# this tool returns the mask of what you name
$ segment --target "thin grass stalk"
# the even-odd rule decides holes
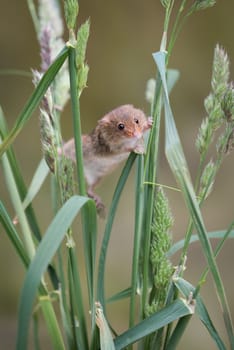
[[[22,204],[21,200],[10,165],[7,154],[2,155],[2,162],[3,170],[5,175],[5,179],[7,187],[11,200],[14,209],[19,221],[20,227],[21,225],[22,234],[26,250],[28,255],[30,259],[32,259],[35,253],[35,248],[31,232]],[[0,144],[1,142],[1,137],[0,139]]]
[[[78,96],[79,94],[77,90],[77,79],[76,56],[76,51],[74,47],[71,47],[69,54],[69,71],[71,92],[72,112],[73,125],[75,145],[77,174],[78,178],[79,192],[81,195],[86,196],[86,186],[84,176],[83,158],[82,141],[81,123],[80,116],[80,105]],[[91,309],[92,315],[92,328],[94,329],[95,300],[94,299],[94,273],[95,265],[96,243],[96,233],[91,237],[92,233],[89,228],[89,220],[90,220],[88,212],[85,207],[81,210],[82,219],[83,235],[84,247],[85,259],[86,273],[88,285],[89,300],[89,304]],[[94,226],[93,233],[94,233],[96,229]]]
[[[39,332],[39,325],[38,316],[39,315],[35,314],[33,316],[33,337],[34,349],[36,350],[40,350]]]
[[[75,303],[75,296],[72,276],[71,272],[71,268],[68,268],[69,291],[69,297],[70,311],[71,327],[71,331],[72,349],[76,350],[77,349],[81,348],[82,344],[82,337],[80,340],[79,330],[76,323],[79,320],[76,320],[76,316]]]
[[[149,289],[151,287],[151,283],[149,283],[149,260],[150,248],[151,226],[152,221],[153,209],[155,197],[155,186],[153,185],[156,181],[157,173],[157,165],[159,149],[159,137],[161,121],[161,87],[160,80],[159,75],[156,84],[158,87],[155,92],[155,96],[153,104],[152,116],[154,121],[149,141],[148,149],[147,151],[149,155],[146,160],[145,171],[146,181],[152,184],[145,186],[145,213],[143,245],[142,255],[143,259],[142,265],[143,273],[142,295],[141,300],[141,318],[145,317],[144,316],[144,309],[148,297]]]
[[[184,262],[184,260],[186,257],[189,246],[192,233],[193,232],[194,224],[192,219],[190,219],[186,232],[185,236],[185,240],[181,255],[180,260],[180,264],[181,266]],[[200,180],[202,172],[202,170],[204,166],[205,159],[208,152],[208,149],[204,152],[201,159],[200,160],[198,169],[198,173],[196,177],[194,189],[195,193],[197,193]],[[201,207],[203,203],[204,199],[205,198],[200,198],[199,202],[199,206]],[[207,186],[208,189],[210,184],[210,183],[208,183]],[[218,167],[216,168],[216,172],[217,174]],[[209,180],[211,181],[214,179],[213,178]]]
[[[191,319],[192,315],[186,315],[179,320],[171,336],[169,341],[163,349],[166,350],[172,350],[176,349],[187,327],[188,323]]]
[[[69,348],[72,348],[73,341],[71,333],[72,333],[71,315],[70,312],[67,300],[67,295],[68,285],[66,277],[65,279],[64,266],[64,260],[62,254],[62,247],[60,247],[57,252],[58,265],[59,285],[60,310],[62,322],[67,342]]]
[[[179,9],[176,16],[172,30],[169,43],[168,44],[168,48],[167,50],[168,54],[167,59],[167,63],[168,63],[170,56],[176,40],[181,30],[183,25],[186,18],[186,16],[182,18],[182,22],[180,22],[182,12],[183,12],[185,5],[187,0],[182,0],[181,5],[180,3]]]
[[[35,30],[38,35],[39,32],[39,27],[40,27],[38,18],[34,2],[33,0],[27,0],[28,8],[31,15]]]
[[[174,0],[167,2],[170,4],[166,6],[165,18],[164,19],[163,33],[160,46],[160,50],[164,51],[166,50],[167,40],[168,26],[169,28],[170,19],[174,4]]]
[[[225,234],[216,247],[214,253],[216,259],[221,250],[226,240],[232,231],[232,230],[234,226],[234,222],[232,222]],[[198,284],[194,292],[194,298],[199,293],[200,289],[201,286],[206,278],[207,275],[209,271],[209,267],[207,267],[203,272],[200,277],[199,280]]]
[[[64,259],[62,251],[62,246],[60,246],[58,250],[56,255],[58,263],[59,288],[60,292],[60,310],[62,317],[62,322],[65,332],[66,339],[68,344],[73,344],[73,340],[71,334],[72,331],[70,310],[69,310],[66,293],[68,289],[67,285],[67,281],[65,277],[64,266],[65,266],[64,261]],[[59,207],[58,190],[58,185],[56,177],[51,177],[52,200],[52,206],[55,214],[56,212],[57,214]]]
[[[144,171],[144,160],[142,155],[138,155],[137,160],[137,165],[136,188],[136,194],[135,217],[134,241],[133,252],[132,266],[131,287],[130,305],[129,316],[129,329],[134,325],[134,321],[136,313],[136,305],[137,285],[139,277],[139,260],[140,248],[142,236],[142,227],[144,208],[144,191],[143,187]],[[133,347],[131,345],[130,349]]]
[[[68,266],[69,286],[70,300],[70,304],[72,323],[72,328],[75,340],[78,348],[84,349],[88,349],[88,337],[86,321],[85,317],[84,304],[81,285],[78,268],[77,269],[78,263],[75,248],[74,246],[70,246],[68,253],[69,257]]]
[[[49,295],[45,295],[47,296],[40,296],[40,306],[42,310],[47,327],[48,332],[50,335],[53,346],[54,349],[59,350],[65,350],[65,347],[62,336],[53,307],[52,302],[50,299]]]
[[[18,163],[16,159],[15,154],[12,147],[10,147],[7,151],[7,155],[8,159],[11,169],[20,197],[21,201],[23,201],[27,193],[27,188],[24,182],[24,180]],[[41,235],[39,226],[37,222],[35,214],[31,204],[26,208],[25,212],[31,229],[37,240],[41,240]],[[8,129],[4,115],[2,110],[0,106],[0,133],[2,138],[6,137],[8,133]]]
[[[105,268],[107,251],[110,237],[113,223],[121,194],[126,182],[131,169],[136,157],[136,153],[131,153],[125,165],[120,177],[114,193],[106,224],[100,251],[98,266],[97,291],[97,299],[103,307],[103,312],[105,313],[106,306],[105,293]]]
[[[25,267],[29,266],[30,260],[24,246],[22,241],[19,236],[18,232],[17,232],[15,227],[13,224],[11,219],[2,202],[0,200],[0,221],[3,226],[17,253]]]
[[[71,98],[72,116],[74,135],[76,159],[77,174],[78,178],[79,191],[80,195],[85,196],[86,194],[86,188],[84,176],[83,158],[82,141],[81,121],[80,114],[80,104],[78,96],[77,87],[77,79],[76,56],[76,52],[74,47],[71,47],[69,54],[69,69]]]

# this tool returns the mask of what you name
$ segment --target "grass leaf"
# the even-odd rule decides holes
[[[23,205],[24,210],[29,206],[39,191],[47,176],[49,172],[49,168],[44,159],[42,159],[39,164],[34,175],[30,185],[27,192],[26,197],[25,197],[22,205]]]
[[[103,308],[105,313],[105,299],[104,282],[105,268],[106,258],[109,240],[110,239],[111,231],[119,200],[123,189],[126,182],[131,169],[136,157],[136,153],[131,153],[125,165],[120,177],[114,193],[106,224],[104,235],[103,237],[101,249],[99,257],[98,273],[97,286],[97,298],[100,302]]]
[[[168,252],[167,255],[169,257],[173,256],[176,253],[183,248],[185,240],[183,239],[173,244],[173,245]],[[222,239],[226,234],[226,230],[220,230],[222,231],[218,231],[208,232],[207,235],[209,239]],[[190,239],[190,243],[195,243],[199,241],[199,236],[194,234],[195,235],[192,235]],[[228,236],[230,238],[234,238],[234,230],[231,230]]]
[[[172,171],[180,186],[187,206],[199,236],[200,241],[203,249],[204,254],[207,260],[210,271],[211,271],[223,312],[224,320],[231,347],[234,347],[234,342],[233,327],[229,308],[222,280],[217,266],[212,248],[208,239],[206,230],[192,183],[180,140],[176,127],[172,111],[170,105],[166,80],[166,65],[165,67],[166,56],[166,52],[156,52],[153,56],[157,65],[162,81],[165,113],[166,147],[166,155]]]
[[[200,295],[198,294],[196,297],[196,303],[195,312],[198,316],[207,329],[219,349],[223,350],[227,349],[226,348],[223,342],[214,326],[212,321],[211,320],[208,312],[204,304]],[[173,281],[176,286],[185,297],[189,298],[190,293],[194,293],[195,289],[196,288],[187,281],[181,278],[178,278]]]
[[[17,350],[26,349],[30,317],[31,315],[34,299],[43,274],[46,270],[48,265],[59,247],[68,229],[81,208],[87,203],[91,211],[93,205],[94,205],[92,201],[85,197],[74,196],[69,199],[59,211],[50,225],[39,245],[34,258],[31,263],[27,272],[22,291],[20,300],[18,329],[17,342]]]
[[[131,328],[119,336],[114,340],[116,350],[120,350],[146,336],[152,333],[176,320],[185,315],[193,314],[194,311],[192,307],[184,301],[180,299],[178,299],[168,306],[156,313],[149,317],[145,319],[135,326]]]

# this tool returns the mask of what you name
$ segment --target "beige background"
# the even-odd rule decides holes
[[[139,0],[119,1],[100,1],[82,0],[80,4],[79,24],[87,18],[91,17],[91,33],[88,46],[87,59],[90,69],[88,84],[81,101],[82,125],[84,132],[89,131],[103,114],[120,104],[132,103],[148,112],[149,108],[144,96],[146,81],[155,75],[155,66],[151,53],[159,49],[164,13],[159,1],[149,0],[143,2]],[[214,48],[217,42],[225,47],[229,55],[232,65],[231,70],[233,79],[234,65],[233,20],[234,6],[233,0],[220,0],[214,8],[194,14],[186,24],[177,42],[170,61],[170,67],[180,69],[181,78],[171,96],[172,106],[192,175],[196,174],[198,159],[194,144],[198,129],[204,114],[203,101],[209,92],[212,60]],[[11,1],[1,0],[0,25],[0,71],[11,68],[28,71],[32,68],[38,68],[40,63],[38,47],[33,26],[27,8],[26,1]],[[107,294],[115,293],[129,285],[133,233],[134,189],[134,171],[122,197],[115,224],[108,257],[107,281]],[[0,230],[0,276],[1,280],[0,295],[0,349],[13,349],[16,330],[17,303],[24,276],[24,270],[1,227]],[[233,179],[234,172],[233,161],[233,153],[225,161],[218,175],[215,190],[205,205],[203,211],[208,230],[225,229],[233,219],[233,198],[234,194]],[[11,127],[33,89],[30,79],[0,74],[0,103],[7,117],[8,122]],[[39,133],[38,113],[36,113],[18,137],[14,146],[20,161],[25,181],[29,183],[41,156]],[[204,327],[194,317],[178,349],[214,349],[215,347]],[[232,268],[234,243],[229,241],[219,256],[218,261],[232,312],[234,288]],[[173,238],[175,242],[184,236],[187,223],[187,213],[179,193],[167,190],[175,220]],[[202,294],[217,328],[226,340],[221,313],[211,279],[209,277],[202,290]],[[190,247],[185,278],[195,284],[205,264],[199,243]],[[35,209],[39,218],[42,230],[46,229],[51,219],[52,213],[48,192],[49,188],[48,180],[35,202]],[[121,303],[109,311],[110,320],[119,333],[127,327],[127,316],[128,308],[126,303]],[[106,179],[100,187],[99,192],[108,207],[121,168],[114,175]],[[175,185],[164,155],[162,141],[161,149],[159,182],[168,185]],[[65,140],[72,135],[72,126],[69,105],[62,116],[63,133]],[[0,176],[0,197],[13,215],[1,171]],[[104,224],[100,221],[98,230],[101,237]],[[45,337],[44,350],[50,348]],[[172,263],[177,263],[176,257]]]

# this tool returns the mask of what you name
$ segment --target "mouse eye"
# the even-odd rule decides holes
[[[118,129],[121,130],[123,130],[125,126],[124,125],[123,123],[119,123],[118,125]]]
[[[135,123],[138,124],[139,124],[139,120],[136,118],[134,118]]]

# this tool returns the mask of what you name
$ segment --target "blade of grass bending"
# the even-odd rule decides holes
[[[74,196],[69,199],[59,211],[50,225],[38,247],[35,256],[30,265],[26,276],[21,294],[19,310],[19,315],[17,339],[17,350],[26,349],[27,347],[28,332],[29,328],[29,323],[35,296],[43,274],[47,268],[47,267],[60,245],[68,229],[76,216],[82,207],[82,206],[86,204],[90,211],[90,218],[93,214],[92,207],[94,205],[92,201],[85,197]],[[60,344],[61,347],[62,342]]]
[[[0,148],[0,158],[2,155],[13,142],[31,116],[35,109],[36,109],[45,93],[53,80],[66,59],[68,55],[70,48],[65,46],[58,56],[49,68],[45,73],[40,81],[18,117],[13,127],[6,138],[3,141]]]
[[[107,303],[115,302],[121,300],[126,299],[124,298],[129,298],[131,295],[131,288],[129,287],[130,288],[126,288],[126,289],[119,292],[113,295],[107,299]]]
[[[226,348],[215,327],[213,323],[210,318],[209,314],[199,294],[196,297],[196,303],[195,312],[201,321],[207,329],[210,335],[215,342],[218,348],[222,350],[225,350]],[[187,281],[181,278],[176,278],[175,280],[174,278],[174,283],[178,289],[185,297],[189,298],[190,295],[194,293],[195,289],[196,288]],[[175,341],[171,341],[173,342],[170,344],[174,346],[176,344]],[[176,338],[174,333],[174,336],[172,334],[172,339]],[[179,323],[180,321],[184,322],[180,318]],[[170,346],[165,349],[170,349]],[[174,332],[177,330],[175,328]],[[171,346],[171,350],[173,347]]]
[[[120,177],[114,193],[106,224],[103,238],[101,248],[98,265],[97,293],[97,299],[101,304],[105,314],[105,285],[104,281],[105,269],[106,258],[109,240],[110,239],[111,231],[118,204],[121,194],[126,182],[129,175],[131,169],[136,157],[136,153],[131,153],[124,167]]]
[[[173,173],[181,187],[185,200],[187,206],[189,210],[195,226],[197,230],[204,254],[207,260],[210,271],[211,271],[223,312],[224,321],[231,347],[234,348],[234,339],[232,322],[224,288],[220,274],[217,266],[212,248],[208,239],[207,234],[200,210],[193,187],[179,137],[175,124],[169,101],[166,82],[166,71],[165,64],[166,52],[158,52],[153,55],[161,76],[163,88],[166,128],[166,155]]]
[[[46,178],[49,173],[49,169],[48,166],[43,158],[40,162],[35,172],[31,182],[28,189],[27,193],[22,204],[25,211],[28,206],[29,206],[39,191]]]
[[[185,301],[180,299],[178,299],[168,306],[156,313],[140,322],[140,323],[128,330],[119,336],[114,340],[116,350],[120,350],[146,336],[152,333],[183,316],[194,313],[194,306],[190,305]]]
[[[186,240],[182,239],[174,244],[170,249],[167,254],[168,257],[170,258],[180,250],[182,249],[185,241]],[[227,231],[221,230],[223,231],[218,231],[208,232],[207,235],[209,239],[221,239],[225,238],[226,240]],[[194,234],[194,235],[191,236],[190,240],[190,244],[193,243],[195,243],[199,241],[199,236]],[[230,230],[229,232],[228,230],[228,238],[234,238],[234,230]],[[216,249],[215,251],[215,256],[216,254]]]

